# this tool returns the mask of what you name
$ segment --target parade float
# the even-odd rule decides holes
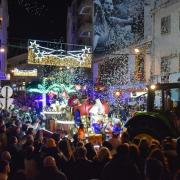
[[[42,114],[46,122],[46,128],[54,132],[60,131],[69,134],[76,132],[80,124],[84,124],[87,136],[91,134],[102,134],[106,125],[107,125],[108,121],[109,106],[107,102],[103,101],[102,103],[100,99],[93,100],[82,94],[80,94],[79,89],[76,85],[67,86],[60,84],[61,85],[55,84],[48,86],[44,84],[38,84],[36,88],[30,88],[27,90],[31,93],[38,93],[42,95],[42,102],[43,106],[41,114]]]
[[[45,65],[43,69],[44,73],[40,79],[42,80],[40,84],[35,88],[29,88],[27,89],[29,93],[38,93],[41,95],[42,109],[41,115],[42,114],[46,122],[46,126],[49,130],[53,131],[57,131],[58,129],[66,131],[66,133],[70,133],[79,127],[80,124],[84,124],[85,129],[88,136],[91,134],[103,134],[108,132],[108,128],[112,130],[109,124],[114,124],[114,122],[109,123],[108,115],[110,110],[109,105],[104,98],[93,96],[95,95],[89,95],[87,91],[91,91],[91,94],[94,94],[94,90],[96,90],[97,86],[92,84],[88,86],[89,77],[86,78],[86,75],[91,73],[87,71],[89,71],[91,66],[92,57],[91,48],[86,46],[72,46],[68,44],[38,41],[34,40],[29,40],[28,55],[28,63],[31,64],[41,65]],[[52,69],[50,71],[46,66],[48,66]],[[54,123],[50,123],[51,120]],[[45,73],[46,68],[48,69]]]

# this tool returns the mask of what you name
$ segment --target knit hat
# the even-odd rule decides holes
[[[53,138],[49,138],[47,142],[47,146],[48,148],[55,147],[56,147],[56,144],[54,139]]]

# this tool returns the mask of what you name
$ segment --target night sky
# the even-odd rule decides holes
[[[70,0],[8,0],[9,8],[9,26],[8,31],[9,39],[17,38],[24,39],[28,39],[51,40],[57,40],[63,38],[66,43],[66,26],[67,12],[67,8],[70,3]]]

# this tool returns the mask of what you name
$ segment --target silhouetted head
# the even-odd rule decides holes
[[[55,159],[51,156],[48,156],[44,158],[43,163],[43,167],[56,167],[56,163]]]

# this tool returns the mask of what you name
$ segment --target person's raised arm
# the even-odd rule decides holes
[[[110,19],[112,23],[118,24],[123,26],[130,25],[132,24],[133,20],[132,18],[124,19],[123,19],[116,17],[112,17],[114,16],[108,18]]]

